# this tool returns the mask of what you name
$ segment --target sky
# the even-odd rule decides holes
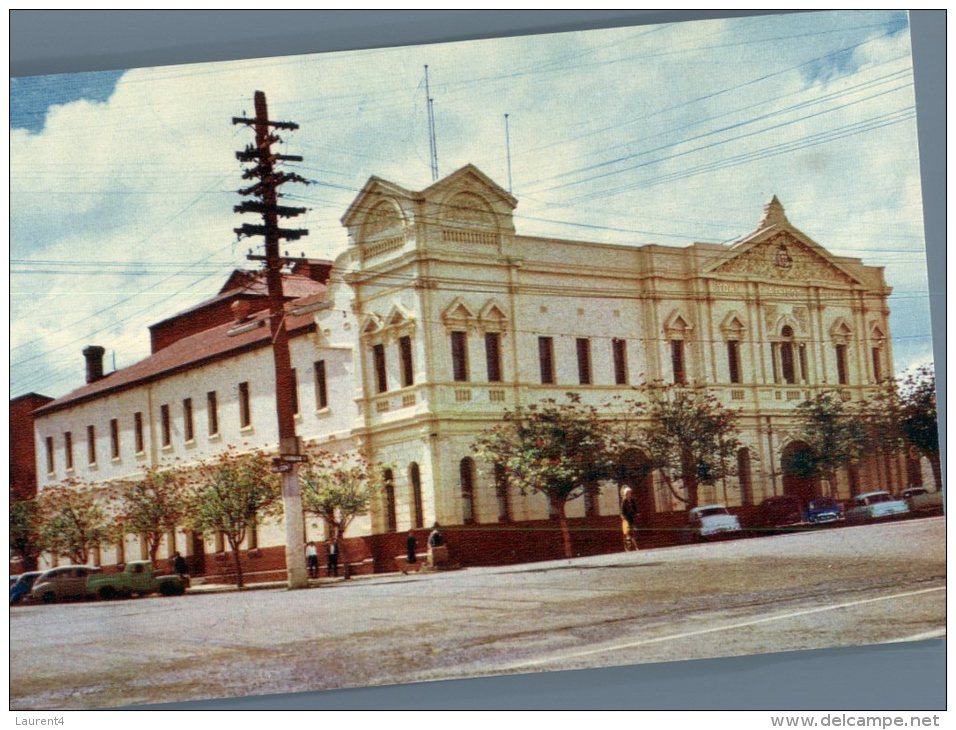
[[[728,243],[755,230],[770,196],[777,194],[791,223],[835,254],[860,257],[867,265],[884,266],[889,284],[894,356],[898,372],[932,359],[910,42],[906,14],[881,10],[772,15],[396,48],[17,79],[11,83],[11,397],[34,391],[58,398],[84,383],[83,347],[95,343],[107,348],[106,370],[128,366],[149,354],[148,326],[214,295],[232,268],[251,266],[244,255],[257,241],[235,239],[242,167],[233,154],[253,140],[251,130],[230,120],[251,113],[254,90],[266,91],[271,118],[298,122],[300,130],[284,133],[280,151],[306,158],[287,166],[313,183],[285,186],[288,204],[310,208],[293,222],[311,233],[293,247],[313,257],[332,258],[348,245],[339,219],[369,177],[376,175],[416,190],[431,184],[423,66],[428,64],[440,176],[472,162],[505,188],[508,184],[504,114],[508,114],[517,233],[632,245]]]

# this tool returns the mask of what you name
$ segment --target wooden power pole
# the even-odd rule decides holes
[[[258,179],[256,183],[239,191],[240,195],[253,197],[234,207],[237,213],[256,213],[262,216],[263,225],[244,224],[234,231],[241,236],[263,236],[265,241],[265,256],[248,256],[252,260],[264,261],[270,304],[270,321],[275,371],[276,401],[279,436],[279,458],[274,461],[274,471],[281,473],[286,537],[286,560],[289,588],[304,588],[308,583],[304,551],[304,523],[298,473],[299,464],[305,460],[295,429],[293,406],[293,378],[284,309],[282,268],[288,261],[279,254],[279,239],[296,240],[308,234],[308,230],[279,228],[278,219],[301,215],[306,209],[278,205],[278,186],[288,182],[308,183],[300,175],[275,171],[276,161],[302,161],[300,156],[273,154],[271,144],[282,140],[271,131],[276,129],[294,130],[299,127],[296,123],[269,121],[265,92],[255,91],[255,119],[234,117],[231,123],[248,125],[255,129],[255,144],[235,154],[240,161],[254,164],[242,174],[245,179]]]

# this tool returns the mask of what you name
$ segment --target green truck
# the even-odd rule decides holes
[[[87,593],[98,598],[107,599],[137,595],[146,595],[157,592],[164,596],[183,595],[187,586],[186,581],[177,575],[155,575],[151,561],[129,561],[122,572],[96,573],[89,576],[87,583]]]

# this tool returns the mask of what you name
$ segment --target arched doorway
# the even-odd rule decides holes
[[[656,512],[656,508],[653,487],[652,468],[646,455],[641,451],[634,449],[625,452],[619,471],[617,482],[622,486],[626,485],[631,487],[638,502],[639,514],[648,514]]]
[[[781,462],[783,473],[783,491],[785,495],[798,497],[804,505],[811,499],[821,496],[819,478],[812,473],[813,467],[809,446],[805,442],[799,441],[793,441],[784,448],[781,458]]]

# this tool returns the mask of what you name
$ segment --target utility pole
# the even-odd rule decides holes
[[[424,67],[425,79],[425,85],[427,108],[429,137],[430,159],[432,180],[437,182],[438,176],[438,169],[437,146],[434,113],[434,99],[430,96],[430,91],[428,69],[427,63]]]
[[[274,166],[276,161],[302,161],[302,156],[273,154],[271,144],[282,140],[271,129],[298,130],[297,123],[269,121],[265,92],[255,91],[255,119],[233,117],[232,123],[255,127],[255,143],[236,153],[237,160],[255,164],[243,172],[243,179],[258,179],[257,183],[238,191],[240,195],[253,197],[234,207],[235,213],[261,213],[263,225],[244,224],[234,230],[240,236],[263,236],[265,241],[265,256],[248,255],[248,259],[264,261],[270,304],[270,324],[273,346],[279,443],[279,458],[274,461],[273,470],[281,474],[286,536],[286,560],[289,588],[301,588],[308,585],[304,551],[304,523],[298,473],[299,464],[305,460],[296,435],[292,401],[294,385],[285,319],[282,279],[282,268],[288,260],[279,256],[279,239],[296,240],[308,234],[308,229],[280,229],[277,219],[300,216],[306,209],[278,205],[278,187],[287,182],[308,182],[296,173],[276,172]]]

